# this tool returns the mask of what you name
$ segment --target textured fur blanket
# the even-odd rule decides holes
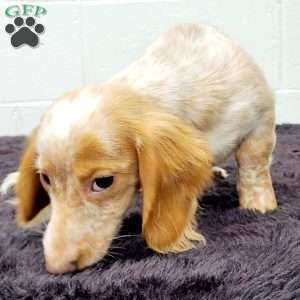
[[[17,228],[14,222],[14,213],[12,207],[1,198],[0,205],[0,299],[57,299],[205,299],[243,299],[269,299],[275,300],[300,299],[300,125],[285,125],[277,128],[278,140],[273,162],[272,172],[275,189],[279,203],[279,209],[275,212],[265,215],[239,209],[235,183],[235,170],[233,161],[229,161],[224,167],[229,171],[230,175],[227,179],[218,180],[213,188],[202,200],[198,215],[200,228],[207,240],[207,246],[177,255],[160,255],[148,250],[140,235],[141,221],[138,204],[129,211],[123,223],[119,238],[115,240],[107,257],[96,265],[81,272],[64,275],[50,275],[45,271],[42,249],[42,228],[32,231],[25,231]],[[0,182],[7,173],[15,170],[24,140],[20,137],[14,138],[0,138]]]

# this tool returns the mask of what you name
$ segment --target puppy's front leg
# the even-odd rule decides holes
[[[12,190],[15,186],[18,180],[19,176],[19,172],[15,172],[8,174],[4,180],[3,181],[0,187],[0,194],[6,194]]]
[[[236,158],[239,170],[238,171],[238,186],[240,206],[242,208],[257,210],[262,213],[273,210],[277,207],[277,203],[274,192],[270,172],[271,157],[275,142],[274,122],[272,118],[271,118],[248,135],[246,139],[242,143],[236,152]]]

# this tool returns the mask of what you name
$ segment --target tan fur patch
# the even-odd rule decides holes
[[[211,166],[212,158],[205,142],[201,137],[200,133],[176,117],[157,109],[150,105],[149,100],[145,106],[143,97],[134,91],[122,86],[114,86],[114,88],[106,90],[104,94],[104,100],[108,97],[118,102],[118,109],[108,103],[105,108],[106,114],[112,118],[112,124],[126,125],[119,128],[122,137],[127,137],[136,148],[139,167],[139,172],[143,193],[143,233],[149,246],[158,252],[174,252],[183,251],[191,248],[195,242],[204,239],[196,230],[194,215],[196,210],[197,197],[201,195],[211,182],[212,174]]]
[[[44,208],[49,204],[49,200],[48,196],[46,192],[41,185],[39,176],[35,167],[36,151],[35,144],[36,132],[34,132],[32,136],[28,141],[27,145],[23,154],[21,160],[18,171],[19,175],[17,183],[15,188],[17,200],[17,220],[20,225],[25,225],[29,222]]]

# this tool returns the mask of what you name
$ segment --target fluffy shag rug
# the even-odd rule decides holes
[[[229,178],[216,181],[215,187],[201,200],[202,209],[198,212],[199,226],[208,243],[206,247],[202,247],[177,255],[159,255],[148,249],[140,236],[141,220],[138,204],[129,211],[124,221],[120,236],[112,246],[110,255],[96,265],[81,272],[63,275],[49,275],[45,269],[41,243],[42,232],[20,230],[15,226],[13,208],[2,199],[0,205],[0,299],[45,299],[170,299],[243,299],[269,299],[275,300],[300,299],[300,125],[285,125],[277,128],[278,140],[272,167],[273,180],[279,204],[278,211],[264,215],[239,209],[235,183],[235,169],[233,160],[228,162],[223,166],[230,172]],[[0,182],[8,172],[15,171],[24,141],[22,137],[0,139]]]

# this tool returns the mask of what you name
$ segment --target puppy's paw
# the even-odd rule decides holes
[[[15,186],[18,180],[19,174],[19,172],[14,172],[9,174],[8,174],[2,183],[0,187],[0,194],[4,195],[9,193]]]
[[[266,200],[262,201],[250,201],[246,203],[241,203],[240,206],[241,209],[245,209],[250,210],[264,214],[270,212],[274,211],[277,207],[278,206],[275,198]]]
[[[277,207],[277,203],[275,195],[272,187],[268,188],[256,187],[252,188],[248,188],[247,190],[241,190],[240,193],[240,206],[242,209],[246,209],[255,211],[264,214],[268,212],[270,212],[276,209]]]
[[[229,176],[228,172],[224,169],[216,166],[215,165],[212,169],[214,176],[217,177],[225,179],[226,178]]]

